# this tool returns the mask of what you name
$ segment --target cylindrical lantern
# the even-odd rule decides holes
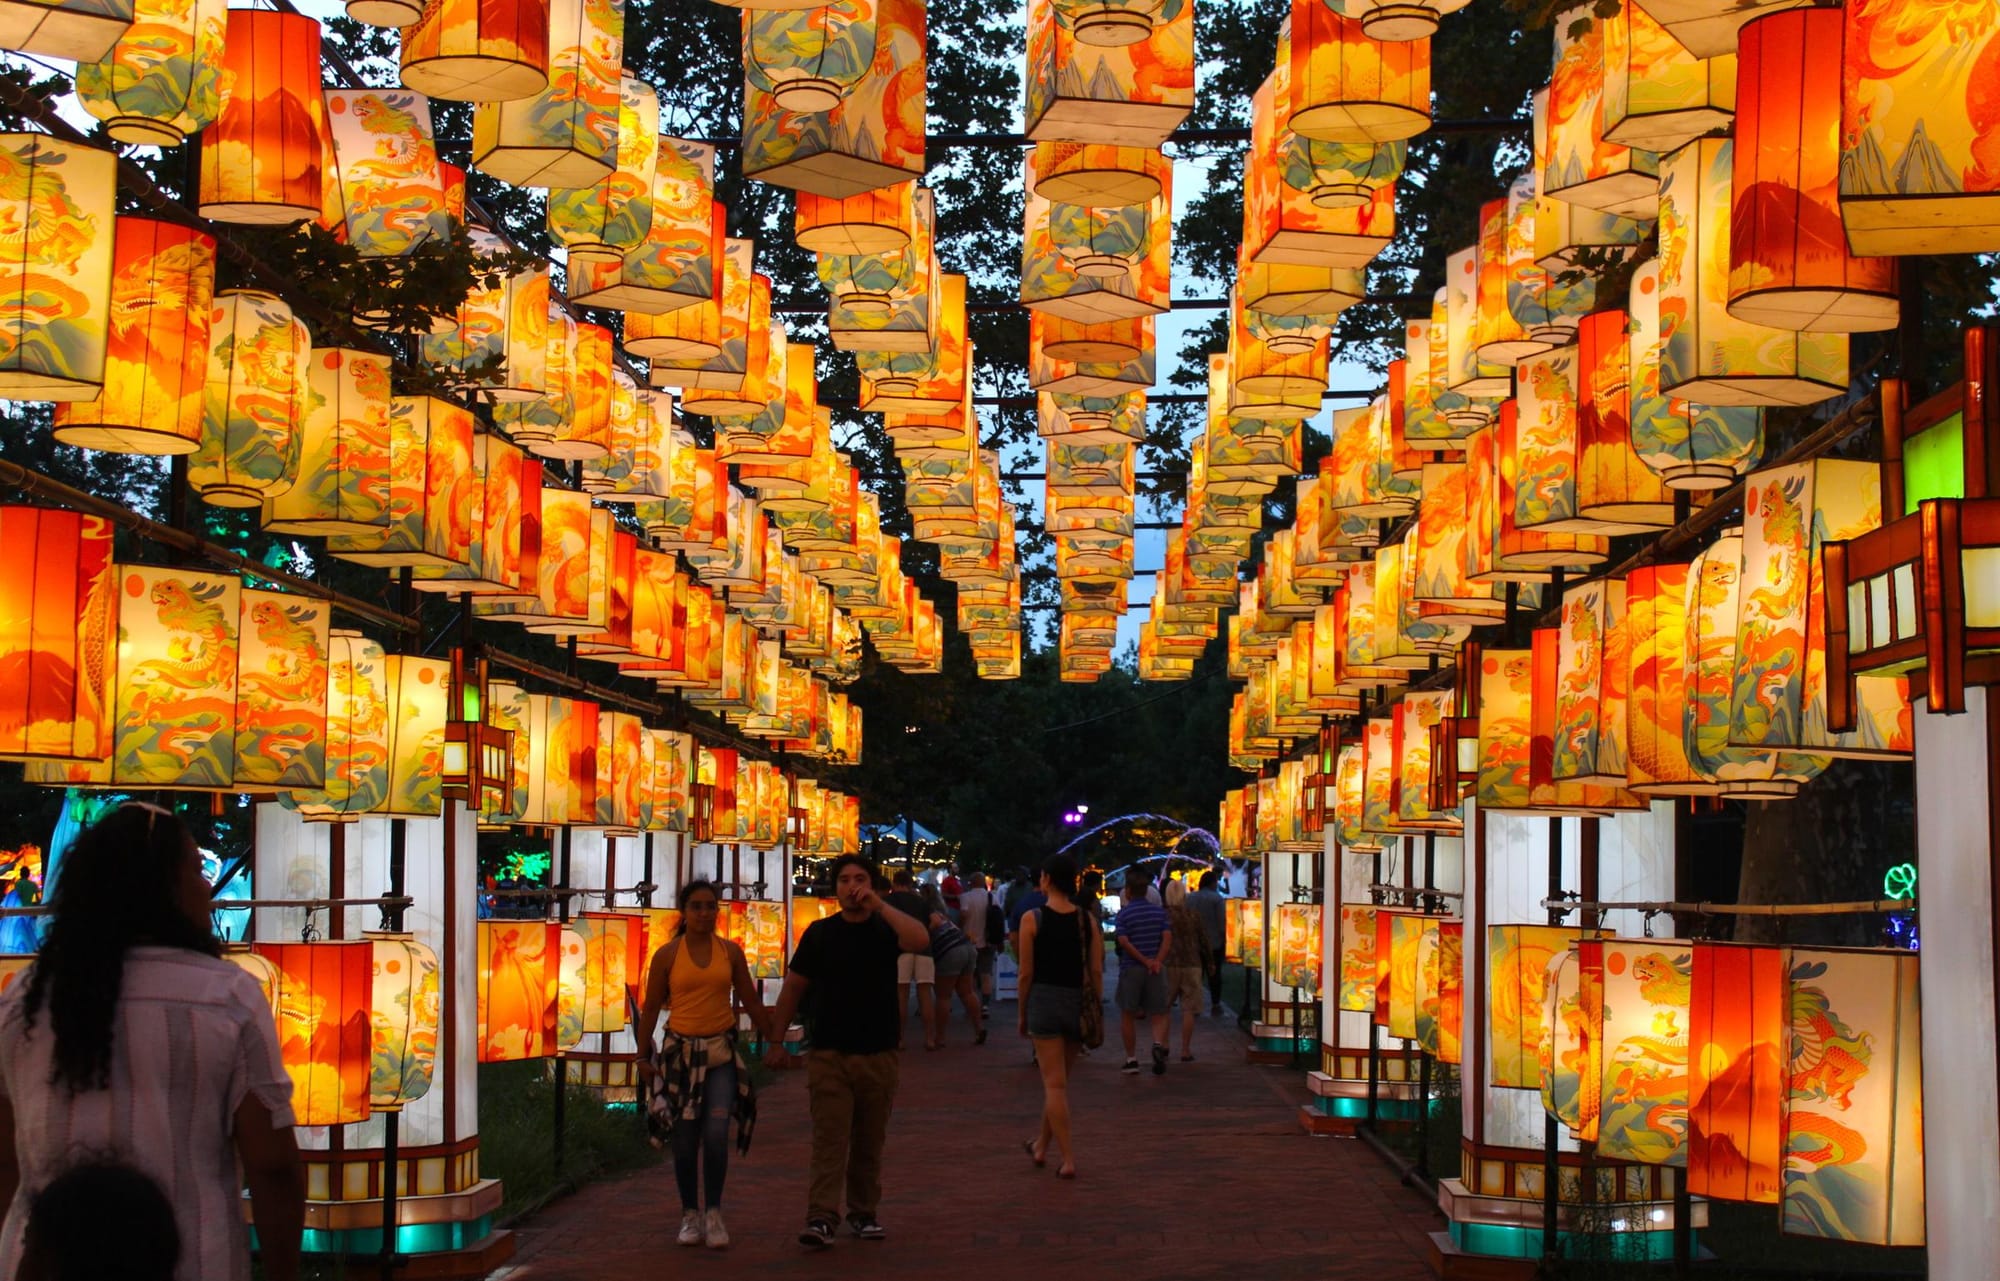
[[[1625,624],[1626,583],[1619,578],[1592,580],[1564,592],[1557,666],[1554,748],[1551,775],[1557,781],[1623,786],[1627,776],[1626,743],[1628,667]]]
[[[256,943],[255,953],[275,966],[279,1049],[293,1086],[292,1109],[298,1124],[310,1126],[340,1125],[365,1120],[369,1115],[373,1036],[371,1010],[374,985],[374,945],[365,940],[300,943]]]
[[[310,352],[308,362],[309,403],[302,427],[298,481],[290,489],[264,500],[261,524],[268,532],[297,534],[366,533],[386,527],[390,519],[391,430],[389,357],[367,352],[330,348]]]
[[[481,1063],[514,1061],[553,1056],[557,1051],[557,1019],[560,954],[565,927],[547,920],[479,920],[478,925],[476,1056]]]
[[[89,400],[98,395],[106,373],[109,314],[113,295],[116,158],[110,151],[60,141],[42,133],[0,133],[0,169],[7,177],[0,209],[13,246],[0,266],[0,399]]]
[[[336,168],[328,177],[338,185],[345,241],[362,257],[401,257],[422,243],[443,241],[451,234],[428,101],[421,95],[403,90],[331,89],[323,96]]]
[[[1550,1030],[1545,1021],[1546,988],[1549,965],[1579,935],[1577,929],[1542,925],[1493,925],[1488,927],[1489,1085],[1496,1088],[1535,1089],[1539,1086],[1540,1063]]]
[[[433,950],[408,933],[368,932],[363,935],[372,948],[373,983],[369,1010],[372,1046],[369,1094],[371,1111],[394,1112],[428,1093],[433,1079],[442,1007],[438,958]]]
[[[1368,34],[1362,22],[1338,12],[1323,0],[1292,0],[1288,102],[1279,105],[1292,130],[1304,137],[1336,141],[1386,142],[1414,137],[1430,126],[1430,52],[1428,39],[1400,40],[1389,43]]]
[[[1833,9],[1805,8],[1769,14],[1746,24],[1739,33],[1740,104],[1732,156],[1728,312],[1737,319],[1784,330],[1854,332],[1895,328],[1900,314],[1896,260],[1851,255],[1840,215],[1843,12]]]
[[[76,81],[77,96],[91,114],[104,121],[113,140],[173,149],[217,119],[228,12],[225,0],[135,0],[133,24],[100,61],[77,63]]]
[[[351,821],[379,806],[389,786],[390,701],[385,652],[380,645],[352,631],[335,630],[329,635],[326,702],[325,785],[318,789],[296,789],[278,792],[280,802],[310,820]]]
[[[437,817],[442,811],[444,748],[448,716],[449,660],[390,654],[384,661],[388,692],[388,789],[374,812],[394,817]]]
[[[1633,277],[1630,295],[1628,353],[1630,368],[1630,438],[1632,451],[1672,489],[1711,489],[1723,487],[1758,463],[1763,447],[1763,410],[1757,406],[1696,405],[1661,391],[1663,343],[1661,333],[1660,263],[1656,258],[1640,265]]]
[[[534,400],[546,392],[549,349],[550,279],[546,267],[506,275],[491,289],[475,281],[450,324],[420,337],[425,362],[442,367],[450,386],[495,402]],[[504,253],[507,242],[482,228],[467,228],[467,236],[482,259]]]
[[[587,188],[603,180],[615,168],[624,28],[624,0],[549,0],[550,44],[547,86],[528,99],[480,103],[474,111],[473,164],[484,173],[518,187]]]
[[[1738,319],[1728,311],[1733,145],[1728,139],[1704,139],[1689,144],[1662,161],[1659,189],[1661,384],[1665,393],[1712,405],[1812,405],[1848,391],[1848,340],[1844,334],[1803,333],[1770,328]]]
[[[570,374],[577,357],[578,322],[560,300],[552,297],[546,303],[541,373],[543,389],[539,395],[500,401],[494,408],[494,422],[512,441],[533,452],[557,439],[557,434],[575,415],[575,397]],[[519,339],[510,339],[510,344],[532,340],[533,329],[531,323],[524,326]],[[523,370],[532,375],[533,355],[523,352]],[[520,300],[524,307],[532,304],[527,300]]]
[[[610,443],[611,379],[614,344],[609,330],[598,324],[578,323],[564,372],[570,410],[548,439],[531,439],[515,432],[514,439],[530,452],[540,456],[573,460],[601,459],[608,451]]]
[[[1630,317],[1623,309],[1595,312],[1583,318],[1578,331],[1577,480],[1577,516],[1607,535],[1668,528],[1676,522],[1673,495],[1658,476],[1645,466],[1633,448],[1631,422],[1634,391],[1629,338]]]
[[[550,12],[548,0],[427,0],[422,16],[402,35],[401,70],[404,85],[435,98],[468,102],[507,101],[539,94],[548,84],[550,56]]]
[[[1689,1008],[1689,1126],[1686,1150],[1686,1177],[1690,1193],[1730,1201],[1778,1203],[1782,1190],[1784,1114],[1787,1100],[1786,1041],[1792,1025],[1787,996],[1785,953],[1782,948],[1696,943],[1691,950],[1693,967]]]
[[[1690,944],[1676,940],[1624,939],[1584,945],[1584,949],[1601,948],[1600,995],[1592,1011],[1599,1022],[1590,1040],[1598,1047],[1599,1078],[1583,1087],[1596,1110],[1594,1139],[1605,1157],[1674,1167],[1685,1163],[1690,1055],[1689,1027],[1692,957]]]
[[[325,169],[328,147],[321,82],[321,28],[316,20],[289,12],[232,7],[229,11],[222,64],[222,96],[217,120],[202,141],[198,212],[210,220],[281,226],[321,215],[332,176]]]
[[[1687,698],[1687,589],[1689,565],[1655,564],[1632,569],[1626,579],[1626,623],[1628,636],[1627,777],[1631,789],[1644,795],[1711,795],[1719,788],[1698,775],[1689,761],[1680,723]]]
[[[0,758],[96,762],[112,753],[112,678],[117,634],[116,575],[111,559],[111,528],[104,518],[35,507],[0,506],[0,541],[10,553],[0,560]]]
[[[1463,922],[1430,918],[1418,940],[1416,963],[1416,1040],[1420,1048],[1446,1065],[1462,1063],[1463,987]]]
[[[209,361],[204,385],[202,438],[187,467],[190,486],[206,501],[220,506],[254,506],[291,488],[298,476],[302,430],[310,394],[308,371],[310,344],[306,328],[276,295],[252,290],[230,290],[217,296],[211,315]]]
[[[208,369],[215,272],[215,240],[203,232],[177,224],[127,215],[118,219],[104,388],[94,401],[57,403],[54,412],[55,438],[63,443],[102,451],[151,454],[185,454],[197,449],[201,441],[203,388]]]

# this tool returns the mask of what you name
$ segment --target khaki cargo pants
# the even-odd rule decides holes
[[[859,1055],[816,1049],[807,1054],[809,1105],[812,1127],[808,1217],[839,1221],[843,1183],[847,1212],[873,1216],[878,1207],[881,1190],[882,1155],[899,1073],[899,1055],[896,1051]]]

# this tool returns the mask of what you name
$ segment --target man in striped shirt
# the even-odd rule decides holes
[[[1116,942],[1121,964],[1117,994],[1126,1059],[1121,1071],[1134,1075],[1140,1070],[1136,1054],[1137,1016],[1143,1012],[1150,1019],[1152,1039],[1151,1062],[1154,1075],[1165,1074],[1167,1059],[1168,1000],[1163,967],[1172,940],[1166,909],[1148,900],[1147,879],[1135,869],[1128,872],[1122,890],[1122,905],[1116,917]]]

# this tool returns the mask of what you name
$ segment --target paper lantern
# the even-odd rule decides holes
[[[1741,527],[1729,529],[1690,566],[1687,583],[1686,699],[1682,719],[1683,740],[1689,762],[1699,777],[1718,784],[1723,794],[1782,800],[1796,794],[1805,781],[1825,768],[1827,758],[1794,753],[1781,755],[1730,746],[1733,728],[1731,716],[1737,641],[1737,623],[1744,545]]]
[[[0,564],[0,758],[39,758],[93,762],[110,756],[112,749],[112,683],[117,621],[111,526],[100,517],[30,507],[0,506],[0,540],[13,553]]]
[[[1647,795],[1705,795],[1717,792],[1717,786],[1699,776],[1689,760],[1682,733],[1682,713],[1687,700],[1688,565],[1656,564],[1633,569],[1626,578],[1627,687],[1627,780],[1632,790]]]
[[[1755,473],[1745,481],[1742,585],[1737,600],[1736,644],[1728,740],[1733,747],[1839,756],[1902,757],[1914,750],[1907,678],[1873,675],[1855,678],[1856,729],[1840,735],[1828,729],[1824,581],[1820,552],[1825,543],[1859,536],[1881,525],[1878,467],[1868,462],[1825,458]]]
[[[1614,578],[1590,581],[1564,592],[1557,673],[1556,722],[1552,776],[1558,781],[1623,786],[1627,775],[1626,742],[1628,659],[1624,623],[1626,586],[1623,580]]]
[[[1480,652],[1478,766],[1474,794],[1480,811],[1516,811],[1530,809],[1534,800],[1531,777],[1531,713],[1533,660],[1529,650],[1487,648]]]
[[[1763,410],[1756,406],[1697,405],[1662,392],[1661,267],[1658,260],[1648,260],[1635,271],[1630,293],[1628,356],[1630,364],[1630,438],[1632,450],[1643,464],[1660,475],[1669,489],[1711,489],[1725,486],[1758,462],[1763,446]]]
[[[232,721],[234,731],[232,781],[242,791],[321,786],[325,780],[329,617],[328,604],[247,587],[241,592],[236,690]]]
[[[359,564],[388,568],[427,566],[443,570],[468,564],[476,517],[471,500],[473,489],[473,416],[467,409],[433,397],[393,397],[390,403],[389,521],[386,527],[359,533],[334,534],[328,540],[329,553]]]
[[[448,386],[494,403],[536,400],[548,390],[548,362],[550,351],[550,279],[546,267],[501,275],[490,288],[476,279],[451,322],[419,337],[425,362],[440,367]],[[501,237],[479,227],[465,229],[475,253],[482,259],[496,258],[509,248]]]
[[[1340,904],[1339,912],[1337,1010],[1372,1013],[1376,1005],[1377,963],[1377,911],[1371,904]],[[1343,749],[1343,757],[1346,752],[1356,749]]]
[[[310,351],[307,362],[308,406],[301,428],[298,480],[289,490],[264,499],[261,523],[266,532],[313,535],[337,533],[366,534],[385,528],[391,520],[390,360],[387,356],[338,348]]]
[[[552,190],[548,200],[548,223],[551,235],[570,249],[596,259],[618,260],[644,242],[650,230],[661,145],[658,94],[648,82],[626,75],[619,80],[615,164],[609,174],[579,187]]]
[[[334,629],[328,636],[323,788],[280,790],[279,801],[311,821],[351,821],[380,806],[389,786],[391,702],[386,654],[380,645],[354,632]]]
[[[78,60],[75,83],[79,100],[92,115],[104,121],[109,135],[117,141],[172,149],[216,120],[220,105],[220,85],[227,20],[226,0],[137,0],[131,7],[133,23],[98,61]]]
[[[1925,1240],[1921,1046],[1918,957],[1912,952],[1869,952],[1791,948],[1787,956],[1784,1163],[1781,1225],[1784,1233],[1882,1245],[1921,1245]]]
[[[374,986],[374,944],[365,940],[254,944],[254,953],[275,967],[279,1046],[282,1062],[293,1084],[292,1109],[299,1125],[319,1126],[365,1121],[369,1114],[373,1036],[371,1010]]]
[[[1688,942],[1627,939],[1584,945],[1601,950],[1601,997],[1597,1009],[1600,1072],[1595,1139],[1600,1153],[1609,1158],[1672,1166],[1685,1165],[1690,1073],[1689,1016],[1693,962]]]
[[[1602,943],[1582,939],[1552,958],[1544,983],[1543,1025],[1549,1030],[1539,1067],[1543,1109],[1570,1128],[1573,1137],[1587,1141],[1594,1140],[1601,1078],[1601,1044],[1597,1039],[1602,1027]]]
[[[549,0],[427,0],[421,18],[403,31],[401,55],[402,84],[434,98],[469,102],[508,101],[540,94],[549,84],[551,22]]]
[[[0,8],[0,47],[50,57],[87,61],[102,57],[134,22],[134,6],[130,0],[11,0]]]
[[[578,304],[644,312],[663,312],[714,300],[719,286],[719,262],[724,247],[726,210],[714,200],[713,147],[669,138],[661,140],[653,171],[652,207],[645,238],[618,257],[579,246],[570,252],[569,296]]]
[[[624,42],[624,0],[548,0],[549,48],[547,85],[532,96],[507,102],[481,101],[473,114],[472,163],[490,176],[519,187],[584,188],[598,184],[614,170],[618,143],[620,69]]]
[[[478,924],[476,987],[476,1033],[478,1063],[515,1061],[557,1054],[557,1014],[561,937],[569,932],[553,921],[480,920]]]
[[[841,0],[822,8],[797,11],[744,11],[743,62],[746,70],[742,168],[745,175],[836,200],[923,176],[927,18],[921,0]]]
[[[374,812],[394,817],[437,817],[442,811],[442,790],[450,673],[449,660],[390,654],[383,660],[388,694],[388,788]]]
[[[653,385],[685,388],[684,412],[752,412],[758,403],[739,397],[750,371],[761,368],[767,356],[770,321],[770,279],[750,270],[755,242],[726,239],[722,278],[722,301],[718,337],[719,351],[711,356],[649,357]],[[650,318],[628,317],[628,332],[643,338],[652,334]],[[714,397],[714,409],[691,410],[704,397]],[[666,314],[668,319],[701,307],[697,305]],[[732,399],[740,408],[728,409],[723,406]]]
[[[1186,0],[1105,0],[1101,4],[1070,0],[1030,0],[1027,16],[1025,127],[1030,140],[1158,148],[1185,119],[1194,104],[1194,5]]]
[[[0,276],[0,399],[88,400],[98,395],[105,376],[114,272],[114,206],[116,157],[109,151],[58,141],[43,133],[0,134],[0,165],[8,176],[7,195],[0,207],[18,242]]]
[[[369,1010],[372,1048],[368,1106],[375,1112],[394,1112],[427,1094],[432,1084],[442,1004],[439,985],[438,959],[433,950],[408,933],[369,932],[363,936],[371,948],[373,979]]]
[[[179,224],[128,216],[117,219],[103,391],[94,400],[57,403],[54,410],[55,438],[63,443],[110,452],[183,455],[200,445],[203,383],[207,373],[215,265],[215,239]]]
[[[1496,1088],[1537,1089],[1540,1084],[1540,1067],[1552,1030],[1546,1021],[1546,987],[1550,963],[1565,953],[1579,931],[1552,926],[1522,925],[1492,925],[1487,929],[1489,1000],[1489,1085]]]
[[[972,363],[971,346],[967,339],[965,304],[966,277],[955,273],[942,273],[936,330],[925,352],[858,351],[857,364],[863,376],[860,408],[865,412],[909,413],[924,416],[948,415],[964,403]]]
[[[496,401],[493,412],[494,422],[511,440],[525,448],[547,447],[568,427],[576,412],[576,387],[571,376],[578,358],[578,323],[559,299],[551,298],[547,305],[543,331],[545,339],[540,362],[542,389],[540,393]],[[523,373],[533,373],[533,355],[523,352]],[[515,340],[524,343],[533,338],[532,321]]]
[[[1733,318],[1779,329],[1848,332],[1894,328],[1899,318],[1898,272],[1895,260],[1850,255],[1839,209],[1842,13],[1801,8],[1757,18],[1740,33],[1742,105],[1732,154],[1728,311]]]
[[[1640,224],[1538,196],[1537,174],[1531,171],[1517,176],[1509,188],[1503,232],[1505,303],[1508,313],[1525,333],[1512,348],[1486,355],[1492,360],[1511,353],[1518,359],[1538,353],[1528,348],[1538,344],[1545,348],[1570,344],[1579,322],[1595,305],[1596,277],[1591,272],[1568,270],[1564,264],[1547,265],[1542,252],[1543,224],[1590,220],[1600,224],[1632,229],[1635,237]],[[1487,290],[1489,240],[1482,222],[1482,290]],[[1574,254],[1572,246],[1561,245],[1557,253]],[[1560,245],[1561,233],[1551,230],[1551,240]],[[1484,316],[1489,303],[1482,292],[1481,311]],[[1504,327],[1496,323],[1495,336],[1504,334]]]
[[[934,248],[934,198],[928,189],[918,188],[913,197],[913,235],[904,249],[878,255],[822,257],[817,272],[832,296],[829,312],[829,330],[835,346],[844,350],[928,353],[938,330],[942,296],[942,278]]]
[[[1623,6],[1614,16],[1592,18],[1603,29],[1605,142],[1656,153],[1668,152],[1696,138],[1729,127],[1737,98],[1737,63],[1733,56],[1699,57],[1690,54],[1647,10],[1635,4]]]
[[[1378,173],[1376,141],[1364,138],[1317,143],[1291,128],[1285,117],[1286,65],[1281,59],[1280,67],[1252,96],[1252,145],[1245,169],[1243,262],[1359,270],[1381,252],[1395,235],[1394,185],[1387,171],[1396,166],[1396,152],[1389,151]]]
[[[1446,322],[1440,326],[1434,306],[1431,333],[1432,386],[1449,394],[1439,398],[1438,405],[1454,428],[1473,429],[1491,420],[1496,404],[1510,390],[1507,367],[1481,357],[1482,328],[1479,315],[1479,247],[1475,245],[1451,254],[1446,262]],[[1444,378],[1438,379],[1439,353],[1437,339],[1441,333],[1444,338],[1443,356]]]
[[[346,16],[357,22],[378,27],[399,29],[414,25],[421,17],[425,6],[418,0],[347,0],[345,8]]]
[[[1455,1065],[1462,1062],[1463,922],[1428,919],[1416,947],[1415,1020],[1415,1039],[1421,1049],[1442,1063]]]
[[[1992,64],[2000,45],[2000,14],[1978,5],[1952,10],[1949,22],[1929,11],[1880,0],[1859,0],[1845,8],[1839,201],[1850,249],[1861,255],[1990,252],[2000,248],[2000,197],[1988,148],[1992,121],[1986,98]]]
[[[1731,1201],[1778,1203],[1782,1192],[1782,1131],[1786,1098],[1786,1062],[1791,1019],[1787,1003],[1785,952],[1779,948],[1697,943],[1692,946],[1692,976],[1688,1026],[1689,1066],[1686,1178],[1690,1193]]]
[[[1065,329],[1067,322],[1035,310],[1029,316],[1029,382],[1037,391],[1099,396],[1116,396],[1150,389],[1158,375],[1152,313],[1130,320]],[[1083,356],[1061,356],[1043,346],[1046,341],[1073,341],[1092,344]]]
[[[1584,8],[1557,13],[1553,25],[1556,32],[1555,63],[1547,95],[1536,97],[1534,151],[1541,195],[1622,217],[1652,218],[1658,198],[1659,159],[1654,153],[1620,145],[1607,139],[1606,24]]]
[[[564,363],[564,380],[569,398],[569,415],[557,424],[548,439],[515,437],[517,443],[538,456],[577,461],[599,460],[610,451],[612,375],[615,347],[611,331],[600,324],[578,323]]]
[[[1848,390],[1847,338],[1841,334],[1800,333],[1769,328],[1735,318],[1727,309],[1730,265],[1732,143],[1725,139],[1692,142],[1663,161],[1660,177],[1660,276],[1661,388],[1667,393],[1713,405],[1814,404]]]
[[[1575,743],[1559,743],[1564,728],[1559,719],[1574,693],[1565,690],[1561,680],[1564,637],[1561,628],[1536,629],[1531,636],[1531,667],[1527,699],[1529,734],[1528,776],[1531,806],[1538,812],[1604,815],[1620,809],[1645,811],[1649,802],[1624,788],[1622,776],[1612,783],[1594,782],[1557,775],[1556,762],[1559,754],[1575,754]]]
[[[334,90],[325,93],[324,103],[335,165],[329,177],[337,183],[344,235],[348,245],[363,257],[401,257],[420,244],[447,239],[450,231],[428,100],[405,90]]]
[[[1494,428],[1466,437],[1468,466],[1475,476],[1489,478],[1490,487],[1474,484],[1474,507],[1484,515],[1489,491],[1492,517],[1473,522],[1473,527],[1491,530],[1490,559],[1468,561],[1469,577],[1474,581],[1541,582],[1542,572],[1550,568],[1589,567],[1608,559],[1609,541],[1602,533],[1559,533],[1547,526],[1528,527],[1522,522],[1547,516],[1549,497],[1567,498],[1560,485],[1548,496],[1522,491],[1531,481],[1526,468],[1531,453],[1522,444],[1524,434],[1523,411],[1531,408],[1535,416],[1536,460],[1538,470],[1564,458],[1562,451],[1548,446],[1561,439],[1550,432],[1548,415],[1553,411],[1557,428],[1567,409],[1561,395],[1565,379],[1551,370],[1540,395],[1528,394],[1502,403]],[[1571,347],[1525,361],[1523,366],[1575,351]]]
[[[748,324],[748,305],[754,241],[725,237],[719,264],[719,286],[712,297],[661,313],[627,312],[624,329],[624,348],[630,354],[651,359],[660,381],[679,382],[686,376],[671,372],[662,362],[705,362],[718,359],[732,339],[740,351],[744,342],[740,327]]]
[[[1297,992],[1318,993],[1320,986],[1321,956],[1321,908],[1318,904],[1286,903],[1277,906],[1270,944],[1270,966],[1271,982],[1275,987],[1292,989]]]
[[[1377,911],[1377,1002],[1374,1022],[1384,1027],[1388,1034],[1408,1040],[1416,1037],[1416,1009],[1419,945],[1427,923],[1426,917],[1411,911],[1383,909]]]
[[[1021,299],[1025,305],[1086,324],[1117,320],[1168,309],[1171,237],[1170,166],[1160,166],[1161,195],[1148,203],[1120,206],[1086,206],[1053,201],[1038,189],[1035,151],[1026,162],[1025,174],[1029,192],[1026,200]]]
[[[647,961],[642,951],[644,939],[640,923],[621,913],[583,911],[572,921],[569,931],[580,939],[583,953],[583,965],[580,1007],[584,1033],[619,1032],[628,1024],[627,989]]]
[[[1281,106],[1292,130],[1305,137],[1336,141],[1384,142],[1410,138],[1430,127],[1430,55],[1428,39],[1401,39],[1389,43],[1365,30],[1364,23],[1335,10],[1323,0],[1293,0],[1291,7],[1288,101]]]
[[[229,290],[217,296],[211,313],[209,357],[204,385],[201,440],[188,465],[189,484],[206,501],[220,506],[253,507],[291,488],[297,479],[303,427],[309,402],[309,340],[306,328],[276,295],[254,290]]]
[[[1237,282],[1238,295],[1254,317],[1332,317],[1366,297],[1365,274],[1358,268],[1321,267],[1246,261],[1240,264]]]
[[[1579,327],[1578,359],[1581,393],[1577,416],[1577,516],[1607,534],[1669,528],[1676,521],[1673,496],[1660,477],[1645,466],[1633,448],[1631,424],[1634,395],[1627,313],[1616,310],[1587,315]]]
[[[328,137],[320,80],[321,30],[317,21],[294,13],[252,9],[230,9],[223,53],[220,108],[214,125],[205,133],[201,155],[198,212],[218,221],[281,226],[321,215],[326,198]]]

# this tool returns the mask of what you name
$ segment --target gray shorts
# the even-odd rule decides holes
[[[977,949],[969,945],[962,945],[951,948],[935,959],[936,978],[941,981],[954,979],[972,973],[976,965]]]
[[[983,946],[977,949],[976,972],[979,977],[984,978],[993,976],[998,952],[997,947]]]
[[[1121,1011],[1134,1014],[1159,1015],[1168,1012],[1168,997],[1164,975],[1152,973],[1143,966],[1135,963],[1122,965],[1116,995],[1116,1003]]]
[[[1081,1012],[1084,995],[1081,989],[1035,983],[1031,986],[1026,1011],[1026,1024],[1030,1037],[1050,1038],[1058,1037],[1071,1041],[1081,1041]]]

